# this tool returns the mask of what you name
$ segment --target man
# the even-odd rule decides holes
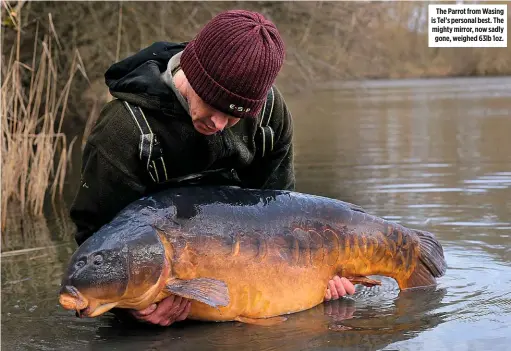
[[[106,83],[115,99],[106,105],[84,149],[81,184],[71,209],[71,217],[77,226],[76,241],[82,243],[130,202],[150,193],[170,186],[205,183],[234,185],[251,188],[295,189],[292,142],[293,128],[291,115],[280,93],[273,85],[284,59],[284,45],[276,26],[259,13],[237,10],[222,13],[211,20],[191,42],[178,44],[159,42],[111,66],[105,74]],[[142,311],[129,311],[130,315],[141,321],[162,325],[185,319],[190,309],[190,301],[172,296]],[[337,298],[354,292],[353,284],[343,278],[335,277],[329,284],[325,299]]]

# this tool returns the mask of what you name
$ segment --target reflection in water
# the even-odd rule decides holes
[[[405,225],[434,232],[444,246],[449,269],[435,289],[400,293],[394,280],[382,277],[383,285],[372,288],[359,287],[352,298],[329,302],[307,311],[291,315],[287,322],[274,327],[261,327],[236,323],[207,323],[185,322],[170,328],[146,327],[129,327],[119,323],[110,315],[94,319],[78,319],[58,306],[57,293],[62,272],[74,248],[71,236],[73,228],[66,216],[46,222],[16,219],[22,225],[12,226],[13,235],[2,235],[2,341],[5,348],[11,350],[235,350],[337,350],[445,350],[509,350],[511,342],[511,176],[511,78],[492,78],[488,79],[466,79],[382,81],[342,84],[301,96],[287,98],[296,121],[296,166],[299,191],[324,195],[355,203],[371,213]],[[4,254],[25,247],[40,248],[27,253]]]
[[[233,323],[212,324],[200,323],[186,323],[178,328],[158,330],[155,338],[155,328],[137,329],[127,329],[113,320],[109,320],[106,325],[97,329],[96,339],[93,344],[94,349],[107,350],[113,343],[121,349],[140,349],[144,347],[156,350],[167,350],[171,344],[173,350],[195,350],[199,344],[202,350],[237,350],[243,345],[243,349],[264,350],[296,350],[298,346],[303,349],[323,347],[359,350],[361,345],[368,348],[377,349],[384,347],[393,342],[412,338],[423,330],[434,327],[442,322],[442,315],[430,314],[439,305],[446,290],[434,290],[426,292],[420,292],[413,296],[403,293],[394,298],[390,298],[390,303],[370,308],[363,306],[358,307],[357,298],[332,301],[295,315],[291,315],[288,321],[276,326],[263,327]],[[194,343],[189,342],[193,339]]]
[[[54,242],[71,241],[70,235],[74,230],[74,225],[68,215],[68,208],[63,204],[55,205],[50,203],[44,210],[45,214],[52,220],[48,221],[45,217],[34,216],[30,213],[21,211],[19,204],[12,203],[8,206],[9,210],[9,215],[6,219],[6,228],[1,237],[1,245],[2,257],[5,257],[19,254],[24,251],[29,252],[34,252],[42,248],[54,246]]]

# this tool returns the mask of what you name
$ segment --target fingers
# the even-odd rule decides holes
[[[163,300],[158,304],[158,308],[154,311],[156,312],[160,315],[164,316],[169,315],[171,311],[175,308],[179,306],[179,305],[182,301],[183,298],[179,296],[175,296],[173,295]]]
[[[332,300],[336,300],[346,295],[353,295],[355,292],[355,288],[353,284],[349,280],[345,278],[340,278],[339,276],[335,276],[333,279],[328,282],[328,286],[325,295],[325,300],[327,301]]]
[[[335,287],[337,290],[337,294],[341,297],[345,296],[346,294],[346,290],[345,290],[343,282],[339,276],[335,276],[333,279]]]
[[[143,317],[149,315],[155,311],[157,307],[157,304],[153,304],[151,305],[145,309],[137,311],[134,311],[133,314],[137,317]]]
[[[154,316],[150,322],[164,326],[168,326],[174,322],[178,312],[180,311],[181,304],[184,298],[175,296],[173,299],[167,298],[161,301],[158,306],[154,313]]]
[[[339,296],[337,289],[333,280],[330,280],[328,283],[328,287],[331,293],[331,298],[332,300],[336,300],[340,297]]]
[[[343,286],[347,294],[352,295],[355,293],[355,286],[346,278],[343,277],[340,279],[343,284]]]
[[[143,310],[132,312],[133,316],[139,320],[153,324],[164,326],[170,325],[176,321],[180,321],[186,319],[190,311],[191,305],[190,301],[181,297],[172,295],[161,301],[158,305],[154,304]]]
[[[187,318],[188,315],[191,309],[191,301],[188,301],[184,309],[180,315],[176,318],[176,321],[181,321]]]
[[[325,294],[325,300],[328,301],[332,299],[332,297],[331,293],[330,288],[327,288],[327,290]]]
[[[174,305],[174,309],[173,309],[172,313],[168,319],[162,323],[160,321],[160,325],[164,326],[168,326],[177,321],[181,321],[187,318],[191,305],[191,301],[185,300],[187,299],[182,299],[182,300],[179,305]]]

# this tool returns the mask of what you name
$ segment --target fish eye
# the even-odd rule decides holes
[[[101,265],[103,261],[103,259],[102,255],[99,254],[95,256],[93,262],[96,265]]]

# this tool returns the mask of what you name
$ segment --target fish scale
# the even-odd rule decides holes
[[[323,302],[329,279],[338,273],[355,283],[373,287],[381,283],[366,277],[370,275],[387,276],[396,280],[400,290],[435,285],[436,278],[444,274],[446,266],[442,247],[433,234],[408,228],[366,213],[360,207],[334,199],[288,191],[244,189],[233,187],[190,187],[169,189],[134,202],[79,247],[73,256],[62,282],[60,302],[65,308],[77,310],[80,315],[97,316],[112,308],[142,309],[173,294],[189,299],[193,302],[188,318],[209,321],[236,321],[265,325],[281,322],[284,315],[309,309]],[[75,273],[77,260],[98,255],[117,257],[108,271],[90,261],[80,264],[80,275]],[[112,272],[125,279],[124,285],[112,284]]]

